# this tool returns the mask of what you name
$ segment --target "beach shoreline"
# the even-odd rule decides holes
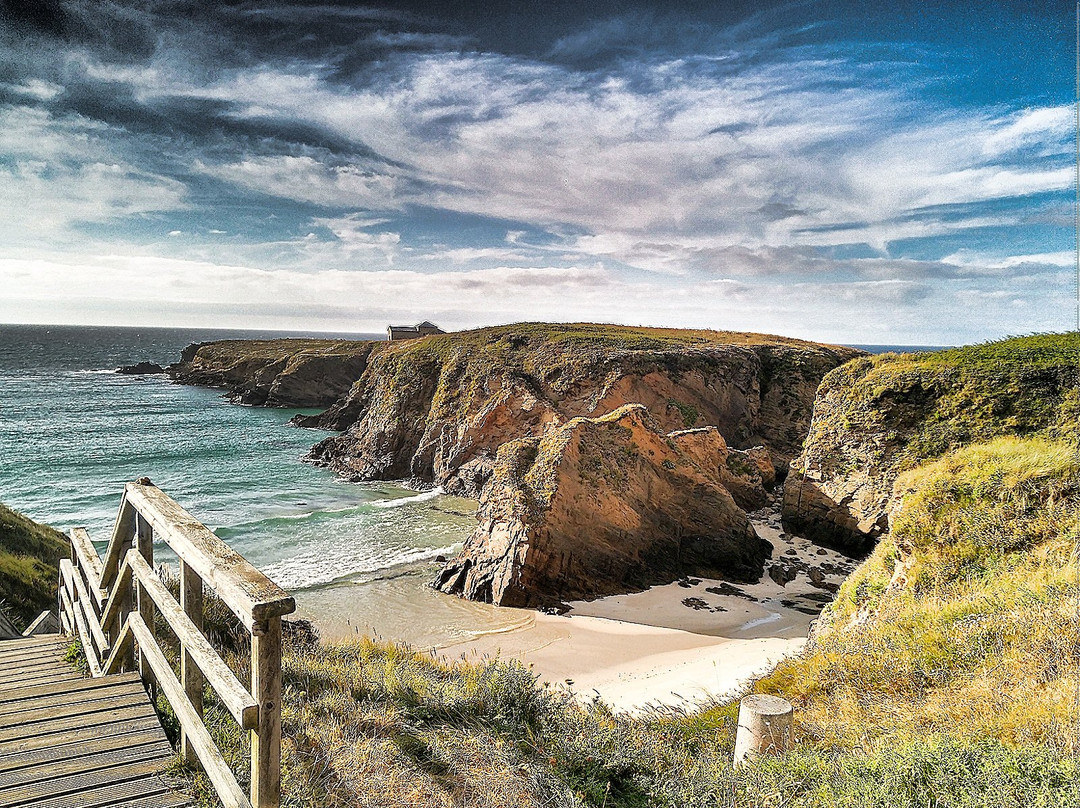
[[[328,642],[366,634],[429,651],[442,662],[500,660],[517,660],[530,667],[542,682],[570,691],[583,700],[599,698],[616,711],[638,712],[656,707],[689,708],[734,695],[752,679],[772,669],[782,659],[799,653],[805,645],[811,622],[855,563],[843,555],[782,532],[775,512],[766,512],[753,520],[758,534],[774,546],[772,564],[788,562],[833,570],[815,584],[804,571],[781,583],[766,573],[757,584],[741,584],[693,577],[639,592],[568,604],[571,610],[563,615],[473,603],[429,590],[422,597],[427,625],[410,624],[404,615],[389,631],[366,625],[355,613],[342,624],[341,615],[349,613],[348,586],[321,590],[317,609],[303,593],[299,599],[301,615],[313,620]],[[403,599],[423,581],[415,580],[400,591]],[[430,624],[456,620],[456,632]]]

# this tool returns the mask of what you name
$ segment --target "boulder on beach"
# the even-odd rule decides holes
[[[433,585],[442,591],[492,603],[511,606],[545,606],[641,589],[693,575],[750,582],[759,580],[772,546],[758,537],[745,514],[724,484],[724,442],[709,435],[695,436],[691,449],[684,449],[685,437],[667,435],[642,404],[628,404],[600,418],[578,417],[542,436],[511,440],[498,450],[489,482],[482,491],[477,530],[466,541],[460,554],[445,565]]]

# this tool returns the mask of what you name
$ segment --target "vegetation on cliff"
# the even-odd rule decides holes
[[[642,403],[666,431],[706,425],[717,426],[730,444],[742,448],[764,443],[781,469],[799,449],[809,421],[814,393],[823,375],[860,351],[774,336],[733,332],[638,328],[611,325],[527,323],[481,329],[386,345],[372,354],[368,368],[347,396],[318,418],[304,419],[303,424],[347,431],[319,443],[311,457],[351,479],[418,478],[472,496],[478,495],[499,447],[510,440],[542,434],[548,426],[579,416],[602,416],[627,403]]]
[[[837,368],[823,379],[802,453],[795,462],[785,491],[784,520],[790,530],[837,544],[854,552],[868,552],[887,527],[886,514],[898,474],[960,447],[1004,435],[1080,439],[1080,333],[1027,336],[936,352],[862,357]]]
[[[1080,592],[1077,588],[1077,541],[1080,536],[1080,456],[1075,443],[1005,437],[959,450],[902,476],[897,485],[903,500],[893,516],[892,529],[870,557],[842,586],[836,602],[826,609],[813,652],[783,665],[758,686],[767,692],[781,692],[798,702],[805,734],[826,746],[878,748],[930,733],[974,744],[990,738],[1013,746],[1038,745],[1075,753],[1080,739],[1076,703],[1080,681]]]
[[[59,559],[69,554],[68,541],[63,534],[48,526],[39,524],[0,504],[0,605],[19,627],[24,627],[46,609],[55,609]]]

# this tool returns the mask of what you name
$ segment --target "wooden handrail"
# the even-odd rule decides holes
[[[181,725],[181,758],[201,764],[223,803],[230,808],[278,808],[280,801],[281,687],[281,616],[295,611],[294,600],[146,478],[126,485],[104,560],[100,559],[85,529],[72,530],[72,558],[61,562],[59,600],[61,629],[79,635],[93,676],[106,675],[130,668],[137,662],[145,683],[167,697]],[[209,587],[235,614],[251,637],[251,689],[243,687],[203,634],[203,586]],[[237,724],[251,734],[251,800],[245,797],[202,721],[204,684],[210,685]],[[176,553],[180,568],[180,603],[153,570],[153,540],[160,539]],[[155,609],[176,637],[180,647],[180,676],[179,680],[154,636]]]

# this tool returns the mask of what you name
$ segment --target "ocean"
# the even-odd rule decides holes
[[[327,471],[302,462],[301,457],[327,433],[293,427],[286,422],[300,410],[238,406],[223,399],[222,391],[174,384],[162,375],[139,377],[114,373],[117,366],[148,360],[165,366],[178,360],[182,349],[190,343],[217,339],[322,336],[362,339],[382,336],[209,330],[1,325],[0,330],[0,502],[58,528],[86,527],[100,550],[107,543],[125,482],[147,476],[245,557],[297,597],[300,615],[313,620],[328,637],[365,632],[423,647],[442,646],[519,623],[523,615],[442,595],[425,586],[436,570],[435,557],[454,553],[475,525],[475,502],[432,491],[418,492],[393,483],[347,483]],[[170,557],[166,547],[158,545],[155,557],[166,563]]]

